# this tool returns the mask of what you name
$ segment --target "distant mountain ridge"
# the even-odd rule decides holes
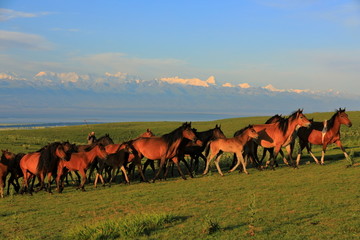
[[[304,108],[305,112],[326,111],[332,111],[336,108],[343,107],[352,110],[360,110],[358,105],[359,97],[351,97],[336,91],[315,91],[295,89],[278,89],[270,84],[264,87],[252,87],[247,83],[236,85],[227,83],[220,86],[216,84],[215,77],[211,76],[205,81],[197,78],[185,79],[179,77],[163,78],[151,80],[143,80],[138,77],[119,72],[114,74],[106,73],[100,76],[91,74],[40,72],[30,79],[11,73],[0,73],[0,114],[13,116],[18,115],[24,116],[29,115],[35,116],[39,115],[43,116],[52,114],[60,117],[69,115],[81,117],[86,116],[134,114],[132,113],[161,112],[172,114],[186,112],[223,114],[227,116],[245,116],[270,115],[278,113],[285,114],[290,113],[298,108]]]

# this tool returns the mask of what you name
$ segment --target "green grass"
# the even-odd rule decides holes
[[[347,168],[348,163],[341,151],[335,145],[331,145],[326,153],[325,166],[317,166],[305,151],[300,169],[288,168],[282,164],[275,171],[269,170],[259,171],[250,167],[248,176],[237,172],[228,173],[221,178],[213,166],[207,176],[198,175],[194,178],[184,181],[177,174],[166,181],[158,181],[154,184],[134,182],[130,185],[114,184],[110,187],[100,187],[96,188],[88,184],[86,193],[76,190],[74,186],[66,186],[62,194],[40,192],[32,196],[11,194],[0,200],[0,239],[185,239],[360,239],[360,208],[359,165],[360,155],[359,134],[360,112],[348,112],[349,116],[353,123],[353,128],[342,127],[342,140],[356,165]],[[67,140],[78,143],[85,143],[88,130],[86,126],[63,127],[28,130],[1,130],[0,149],[6,148],[17,153],[37,150],[48,142]],[[156,135],[160,135],[169,132],[181,124],[174,122],[153,122],[149,123],[119,123],[91,125],[92,130],[96,130],[98,137],[108,132],[116,143],[135,137],[150,127]],[[251,123],[263,123],[268,117],[228,119],[210,122],[194,122],[192,126],[201,131],[206,130],[220,123],[225,134],[230,137],[237,130]],[[313,113],[306,116],[321,120],[330,118],[333,113]],[[224,171],[229,168],[230,158],[221,160],[221,166]],[[321,148],[314,146],[315,155],[320,156]]]

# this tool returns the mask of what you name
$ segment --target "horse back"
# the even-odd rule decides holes
[[[37,174],[37,168],[39,161],[40,156],[40,152],[33,152],[35,153],[30,153],[26,154],[21,158],[20,163],[20,168],[21,168],[23,172],[28,171],[32,173],[33,174]]]
[[[161,159],[166,153],[168,146],[166,142],[160,137],[150,137],[148,138],[141,138],[137,139],[132,142],[132,145],[137,152],[142,155],[149,159],[155,160],[157,159]]]

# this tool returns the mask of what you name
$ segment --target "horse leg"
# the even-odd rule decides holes
[[[184,164],[188,172],[190,177],[193,178],[193,175],[191,170],[190,167],[185,159],[182,159],[182,162],[184,162]]]
[[[148,166],[149,165],[150,165],[152,160],[148,159],[147,159],[144,164],[143,169],[143,171],[144,175]]]
[[[153,184],[158,177],[159,177],[160,173],[161,172],[166,161],[165,157],[163,157],[162,159],[161,157],[160,164],[159,168],[156,174],[155,175],[155,176],[152,181],[153,181]]]
[[[306,144],[305,146],[308,152],[313,158],[316,163],[316,164],[320,164],[319,160],[317,159],[313,153],[312,154],[311,148],[309,144]]]
[[[322,149],[321,164],[322,165],[324,165],[324,159],[326,150],[327,144],[324,143]]]
[[[82,180],[80,185],[79,185],[78,189],[82,189],[80,190],[85,191],[84,185],[85,185],[87,179],[86,172],[84,169],[80,169],[79,171],[81,176],[82,176]]]
[[[337,143],[337,145],[342,151],[344,155],[347,160],[350,160],[351,163],[351,158],[350,157],[345,150],[345,149],[342,145],[341,141],[339,140],[335,142],[336,145]]]
[[[39,192],[41,190],[45,188],[44,179],[44,175],[45,174],[41,173],[38,175],[38,180],[40,181],[40,185],[39,188],[34,192]]]
[[[282,157],[283,158],[283,162],[288,166],[290,166],[288,161],[285,156],[284,152],[283,152],[281,148],[279,151],[279,153]]]
[[[207,157],[206,164],[203,174],[204,175],[206,175],[208,173],[209,169],[210,162],[213,158],[215,154],[214,155],[212,151],[211,154]]]
[[[94,182],[94,187],[97,188],[97,183],[100,176],[100,180],[102,181],[103,186],[105,185],[104,181],[102,177],[102,175],[104,167],[104,164],[105,163],[101,162],[97,172],[96,175]]]
[[[219,163],[222,153],[222,151],[219,151],[216,156],[215,160],[214,161],[215,164],[219,174],[222,176],[224,176],[219,165]]]
[[[181,169],[178,158],[176,157],[175,157],[171,160],[173,160],[173,163],[175,163],[181,176],[185,181],[186,179],[186,178]]]
[[[232,163],[229,170],[229,171],[234,168],[234,167],[237,163],[237,157],[235,152],[233,155],[233,158]]]
[[[142,167],[141,160],[137,155],[133,160],[134,164],[136,164],[138,168],[138,170],[141,176],[143,181],[146,182],[148,182],[144,175],[143,170],[142,172]]]
[[[110,174],[109,185],[110,188],[111,186],[111,182],[112,184],[113,178],[115,178],[117,175],[118,174],[114,172],[117,170],[120,170],[114,167],[113,166]]]
[[[120,168],[124,175],[126,183],[129,184],[130,184],[130,183],[126,170],[124,166],[122,165]]]
[[[238,162],[242,162],[240,163],[242,164],[244,173],[248,174],[247,175],[249,174],[246,168],[247,163],[246,162],[244,159],[242,154],[241,153],[240,151],[237,155],[239,156],[238,158]]]
[[[50,193],[52,193],[51,188],[51,182],[52,178],[51,180],[52,174],[50,171],[47,175],[48,181],[47,191]]]
[[[0,197],[3,198],[4,198],[4,191],[6,179],[6,175],[8,174],[4,174],[0,179]]]
[[[234,154],[237,158],[236,157],[237,162],[236,162],[235,166],[232,166],[234,167],[227,172],[232,172],[237,169],[239,165],[243,163],[244,162],[239,160],[243,159],[242,153],[240,152],[241,153],[237,152],[239,153],[234,153]]]

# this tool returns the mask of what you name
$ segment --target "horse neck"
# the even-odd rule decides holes
[[[168,146],[166,153],[167,158],[170,158],[176,155],[179,147],[181,143],[184,138],[182,135],[181,137],[180,137],[174,141],[172,143],[170,146]]]
[[[245,131],[241,134],[236,136],[235,139],[237,139],[237,141],[238,141],[243,145],[247,143],[247,142],[251,140],[251,138],[247,133],[247,131]]]
[[[210,129],[210,130],[202,132],[199,132],[196,134],[199,140],[200,140],[204,143],[202,144],[205,144],[212,139],[213,135],[213,129]]]
[[[286,140],[289,136],[291,136],[292,135],[299,125],[299,124],[296,123],[296,119],[290,120],[292,119],[286,119],[287,123],[287,128],[285,132],[283,132],[283,134]],[[280,126],[280,122],[278,122],[278,127]],[[282,131],[281,128],[280,130]]]
[[[336,134],[340,132],[341,124],[339,120],[339,116],[336,116],[333,121],[333,123],[331,127],[330,128],[329,130],[328,128],[328,132],[334,132],[332,133]],[[332,119],[328,120],[329,121]]]
[[[94,160],[97,156],[98,155],[97,152],[97,147],[94,147],[94,148],[87,152],[85,152],[86,157],[85,162],[88,164],[94,161]]]

